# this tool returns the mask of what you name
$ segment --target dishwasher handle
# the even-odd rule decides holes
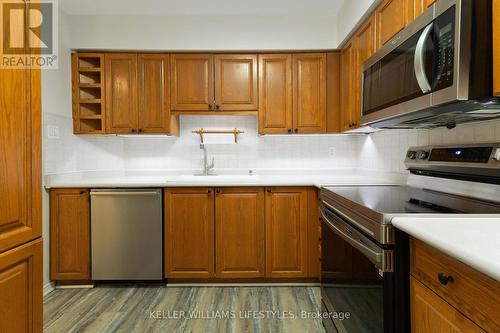
[[[91,196],[157,196],[161,193],[157,191],[97,191],[93,192],[89,192]]]

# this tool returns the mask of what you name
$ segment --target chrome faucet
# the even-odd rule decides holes
[[[203,171],[202,175],[204,176],[208,176],[210,172],[210,170],[214,168],[214,157],[212,157],[212,160],[210,164],[208,164],[208,157],[207,150],[204,144],[200,144],[200,149],[204,150],[203,151]]]

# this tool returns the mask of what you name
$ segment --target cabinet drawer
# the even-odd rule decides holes
[[[500,318],[498,315],[498,310],[500,306],[500,283],[493,279],[475,270],[455,259],[448,256],[426,244],[416,239],[412,239],[411,244],[411,274],[416,278],[473,321],[487,331],[494,332],[500,332]],[[447,277],[450,281],[445,281]]]

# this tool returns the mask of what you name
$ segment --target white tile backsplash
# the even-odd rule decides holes
[[[408,147],[418,145],[464,143],[475,143],[500,141],[500,120],[471,124],[462,124],[451,130],[441,128],[429,130],[387,130],[373,133],[369,135],[322,135],[260,136],[257,132],[257,118],[253,116],[189,116],[181,117],[181,132],[179,137],[155,136],[77,136],[72,134],[72,120],[66,117],[50,114],[44,114],[44,126],[59,126],[59,139],[44,137],[44,153],[45,173],[52,173],[97,170],[129,170],[148,169],[153,170],[201,168],[202,158],[199,136],[191,132],[196,129],[232,129],[237,128],[245,132],[238,136],[238,143],[207,145],[209,156],[215,158],[215,168],[270,169],[344,169],[359,168],[387,172],[407,173],[403,162]],[[335,157],[329,157],[329,147],[335,147]]]

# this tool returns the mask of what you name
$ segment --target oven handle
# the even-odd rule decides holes
[[[417,81],[420,88],[424,94],[430,92],[432,89],[425,72],[425,61],[424,57],[425,57],[424,51],[425,43],[429,37],[433,27],[434,23],[430,23],[423,31],[417,43],[414,58],[414,68]]]
[[[350,223],[354,225],[358,228],[362,230],[366,233],[374,237],[375,236],[374,232],[365,227],[337,209],[325,201],[322,201],[322,204],[326,206],[330,209],[336,214]]]
[[[322,218],[328,225],[332,230],[348,243],[352,246],[357,249],[361,252],[373,263],[374,263],[377,268],[383,271],[387,271],[383,269],[384,267],[383,259],[384,253],[383,249],[379,252],[375,251],[363,244],[355,240],[334,225],[330,220],[324,211],[324,208],[320,207],[320,213]]]

